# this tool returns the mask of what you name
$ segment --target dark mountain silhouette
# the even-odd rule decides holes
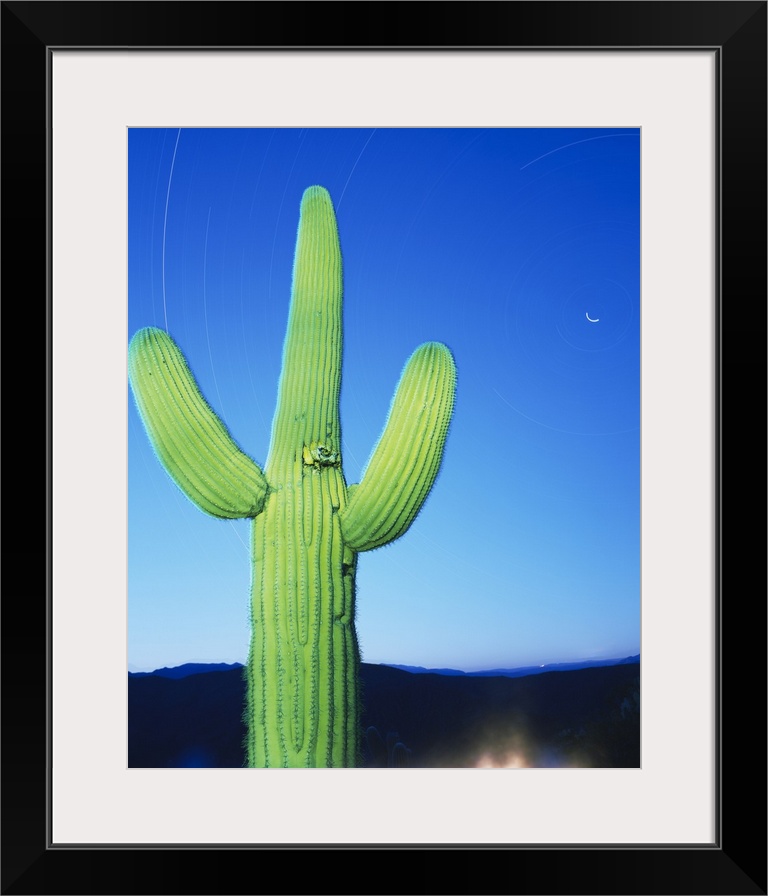
[[[640,667],[637,662],[569,671],[554,671],[522,677],[416,674],[387,666],[362,663],[361,670],[363,693],[363,730],[374,725],[385,739],[401,742],[407,748],[410,767],[526,766],[531,767],[640,767]],[[129,675],[129,767],[242,767],[245,729],[241,719],[245,693],[242,667],[173,677],[159,673]],[[374,758],[365,751],[363,765],[376,765]]]
[[[488,677],[520,677],[554,671],[571,671],[580,669],[627,664],[637,664],[641,661],[639,655],[618,659],[588,660],[565,663],[557,663],[534,666],[495,669],[469,672],[447,668],[429,668],[397,664],[381,664],[389,667],[420,674],[427,673],[455,676]]]
[[[241,669],[244,665],[240,663],[227,664],[225,663],[187,663],[182,665],[174,667],[165,667],[149,672],[129,672],[129,677],[146,677],[151,675],[174,679],[178,679],[197,674],[218,671],[227,671],[235,669]]]
[[[421,674],[426,673],[453,676],[492,677],[519,677],[553,671],[567,671],[588,668],[627,664],[637,664],[641,661],[639,655],[618,659],[586,660],[567,663],[559,663],[509,668],[504,668],[469,672],[450,668],[430,668],[400,664],[383,663],[379,664],[394,669]],[[173,667],[164,667],[148,672],[128,672],[129,676],[142,677],[153,675],[176,679],[183,678],[191,675],[216,671],[225,671],[243,667],[242,663],[188,663]]]

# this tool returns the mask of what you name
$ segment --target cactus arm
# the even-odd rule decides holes
[[[450,350],[441,343],[429,342],[419,347],[410,358],[401,377],[384,430],[370,459],[359,485],[350,488],[348,504],[340,513],[341,530],[347,545],[355,552],[367,551],[390,542],[402,535],[414,521],[437,477],[454,404],[456,379],[456,369]]]
[[[129,345],[129,377],[138,411],[155,452],[168,473],[179,487],[200,509],[214,517],[228,519],[252,517],[261,511],[267,491],[267,482],[259,466],[239,449],[222,422],[205,401],[180,349],[164,331],[150,327],[137,331]]]

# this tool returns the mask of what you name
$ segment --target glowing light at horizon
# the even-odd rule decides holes
[[[489,754],[483,754],[475,763],[474,768],[529,768],[531,767],[526,758],[521,752],[513,751],[500,758]]]

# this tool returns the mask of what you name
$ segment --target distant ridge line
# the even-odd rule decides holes
[[[557,663],[502,669],[496,669],[468,672],[461,670],[390,664],[382,663],[381,665],[416,674],[435,674],[448,676],[471,677],[497,677],[518,678],[550,672],[567,671],[575,671],[583,669],[623,665],[640,664],[640,654],[632,656],[613,659],[576,661],[569,663]]]
[[[192,675],[204,673],[224,671],[230,671],[237,668],[242,668],[244,664],[235,662],[231,664],[223,663],[188,663],[173,667],[163,667],[150,672],[128,672],[129,677],[146,677],[153,676],[174,679],[184,678]]]
[[[414,674],[434,674],[446,676],[471,677],[499,677],[516,678],[551,672],[573,671],[591,668],[622,665],[640,664],[640,654],[616,659],[578,661],[569,663],[557,663],[502,669],[496,669],[469,672],[446,668],[430,668],[397,664],[384,663],[374,664]],[[173,667],[163,667],[150,672],[127,672],[130,677],[147,677],[152,676],[173,679],[181,679],[192,675],[231,670],[244,667],[242,663],[188,663]]]

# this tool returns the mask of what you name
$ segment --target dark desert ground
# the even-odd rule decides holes
[[[640,767],[640,657],[630,657],[614,665],[511,677],[503,675],[414,673],[384,665],[362,664],[363,702],[363,767],[459,768],[563,768]],[[206,665],[129,675],[129,767],[242,767],[243,761],[242,740],[246,731],[240,720],[245,693],[242,666],[203,671]]]

